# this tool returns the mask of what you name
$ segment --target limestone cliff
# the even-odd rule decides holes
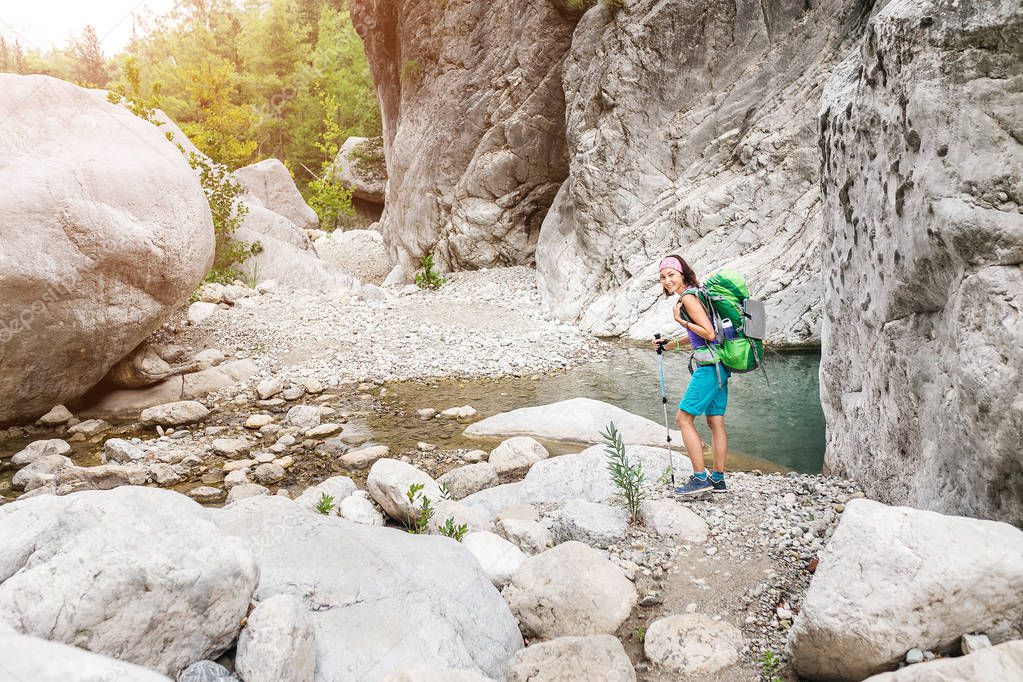
[[[868,493],[886,501],[1023,523],[1023,269],[1023,52],[1023,10],[1017,1],[917,0],[887,4],[870,22],[865,38],[830,84],[822,117],[824,310],[821,391],[828,427],[827,468],[861,480]]]
[[[565,66],[566,122],[571,172],[542,228],[536,262],[546,299],[561,318],[576,319],[595,333],[645,338],[671,320],[666,303],[658,303],[656,261],[667,252],[681,253],[703,274],[727,264],[745,273],[756,295],[766,299],[772,320],[771,341],[783,344],[814,344],[819,336],[820,264],[817,117],[821,88],[867,11],[857,2],[810,3],[799,0],[772,2],[701,0],[637,0],[615,15],[601,6],[588,11],[577,28]]]
[[[352,19],[365,44],[381,107],[388,182],[385,209],[379,225],[391,255],[409,275],[423,255],[431,251],[442,268],[468,268],[531,263],[542,220],[567,171],[561,68],[578,16],[548,1],[500,0],[496,2],[417,0],[352,0]]]

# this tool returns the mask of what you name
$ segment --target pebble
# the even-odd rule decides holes
[[[917,648],[911,648],[907,653],[905,657],[906,664],[915,664],[920,663],[924,661],[924,652]]]

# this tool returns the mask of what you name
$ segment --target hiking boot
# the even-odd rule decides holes
[[[688,481],[685,485],[675,488],[674,492],[678,495],[694,495],[713,490],[713,486],[709,478],[700,479],[695,475],[691,475]]]
[[[712,493],[726,493],[727,489],[724,476],[719,479],[715,478],[713,474],[708,476],[708,481],[712,484]]]

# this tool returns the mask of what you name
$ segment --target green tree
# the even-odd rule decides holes
[[[70,41],[67,51],[71,59],[71,75],[74,82],[85,87],[96,88],[105,87],[110,77],[107,61],[103,54],[102,48],[94,27],[88,24],[83,30],[81,36]]]

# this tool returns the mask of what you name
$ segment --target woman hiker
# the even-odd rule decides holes
[[[698,297],[692,290],[701,285],[694,271],[684,259],[676,255],[669,255],[661,260],[659,266],[660,281],[666,297],[675,294],[679,297],[674,307],[674,318],[688,333],[688,341],[693,350],[697,365],[675,418],[694,472],[686,484],[674,490],[679,495],[694,495],[709,491],[725,493],[726,487],[724,475],[727,452],[727,438],[724,421],[727,399],[728,370],[721,364],[715,369],[708,344],[716,335],[708,315]],[[695,417],[705,414],[712,436],[713,471],[708,473],[705,467],[702,441],[695,427]],[[667,349],[682,349],[685,342],[681,337],[667,342],[655,340]]]

